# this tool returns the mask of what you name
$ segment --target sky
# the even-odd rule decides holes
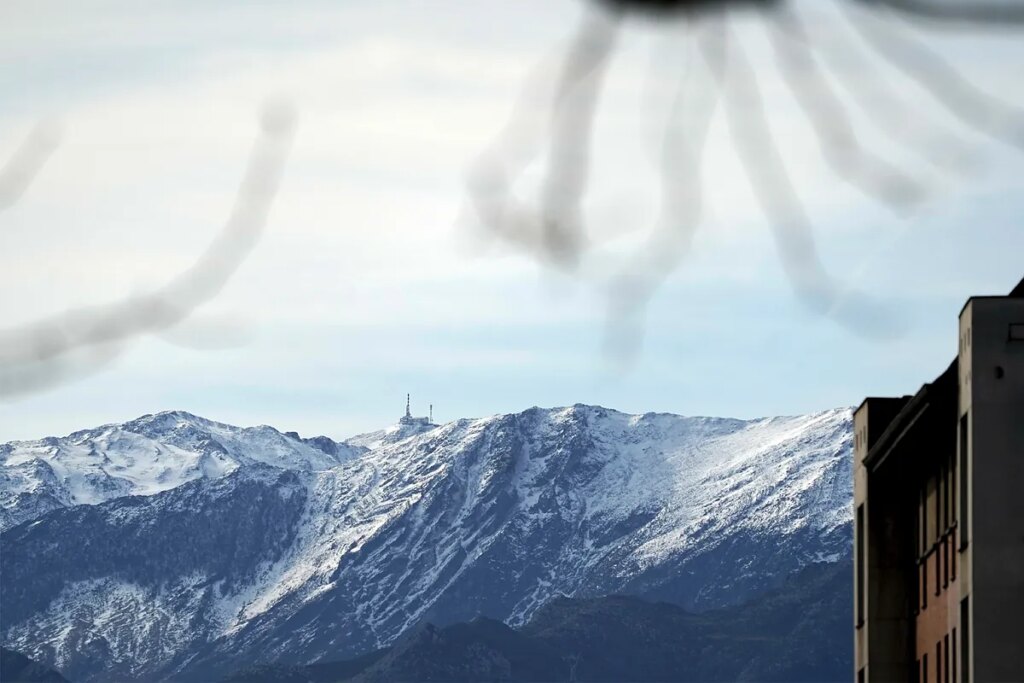
[[[0,441],[39,438],[176,408],[240,426],[260,424],[340,438],[390,425],[402,414],[407,391],[417,415],[433,404],[436,421],[576,403],[598,404],[621,410],[754,418],[857,405],[865,395],[906,395],[936,376],[956,353],[956,317],[968,295],[1006,293],[1024,274],[1024,154],[964,124],[850,35],[832,6],[797,2],[821,53],[835,61],[855,129],[864,146],[911,170],[929,193],[911,213],[894,213],[830,173],[808,122],[783,83],[766,41],[771,22],[761,14],[730,18],[756,73],[772,130],[812,223],[824,265],[838,281],[878,302],[877,315],[897,322],[882,339],[809,310],[793,293],[722,116],[713,121],[704,154],[705,212],[689,255],[650,299],[638,352],[624,360],[606,353],[607,288],[656,223],[661,178],[658,160],[675,88],[694,63],[692,25],[636,20],[624,25],[597,102],[584,219],[595,246],[574,273],[557,270],[495,238],[470,211],[467,175],[512,117],[524,86],[552,72],[588,8],[576,0],[317,2],[65,2],[6,0],[0,17],[0,165],[40,121],[60,132],[58,147],[18,202],[0,213],[0,341],[40,319],[152,292],[193,264],[227,220],[266,101],[283,102],[296,113],[294,136],[264,235],[219,294],[171,329],[132,338],[111,361],[42,391],[0,397]],[[896,27],[923,39],[981,89],[1012,97],[1023,49],[1013,33],[928,26]],[[529,203],[544,170],[543,160],[527,169],[520,192]],[[915,150],[942,156],[943,167],[925,164]]]

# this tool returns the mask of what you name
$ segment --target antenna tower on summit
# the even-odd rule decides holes
[[[411,395],[407,394],[406,408],[405,413],[399,420],[399,424],[406,425],[417,425],[424,426],[432,424],[432,403],[430,409],[430,417],[414,417],[411,412]]]

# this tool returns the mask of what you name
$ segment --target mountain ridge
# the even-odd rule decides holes
[[[852,667],[852,639],[849,635],[853,607],[842,589],[852,578],[852,566],[821,563],[804,568],[780,589],[737,606],[694,615],[673,604],[617,595],[586,599],[562,597],[551,600],[525,625],[514,628],[484,617],[444,627],[425,623],[390,646],[357,659],[300,666],[265,665],[243,669],[226,678],[223,683],[374,683],[398,680],[419,681],[569,681],[615,682],[625,680],[660,681],[770,681],[819,683],[846,680]]]
[[[484,616],[520,626],[556,595],[588,597],[619,593],[672,602],[697,611],[737,604],[779,585],[807,564],[849,558],[850,413],[843,408],[802,416],[753,420],[629,414],[581,405],[459,420],[347,456],[321,470],[283,457],[270,464],[254,457],[220,477],[199,477],[151,495],[114,497],[99,503],[52,510],[4,532],[1,635],[5,644],[83,681],[226,675],[241,662],[305,663],[356,656],[387,645],[420,622],[449,624]],[[195,445],[205,432],[177,427],[180,417],[161,417],[154,430]],[[245,432],[273,445],[295,440],[269,428]],[[238,558],[228,538],[246,539],[245,551]],[[275,532],[261,535],[252,520],[264,520]],[[76,547],[74,561],[52,548]]]
[[[56,508],[99,503],[126,495],[149,495],[169,490],[198,478],[217,478],[257,461],[286,469],[307,470],[324,469],[364,452],[362,447],[339,443],[322,436],[302,440],[296,432],[283,433],[267,425],[237,427],[178,410],[144,415],[124,423],[112,423],[77,431],[66,436],[0,443],[0,531],[36,518]]]

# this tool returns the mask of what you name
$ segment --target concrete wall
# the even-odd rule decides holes
[[[903,480],[899,478],[877,478],[869,475],[871,513],[868,517],[868,591],[867,645],[869,654],[868,681],[902,681],[907,679],[912,666],[912,654],[914,649],[912,619],[907,607],[913,600],[911,593],[911,550],[914,544],[911,525],[907,523],[913,514],[912,499],[907,498]]]
[[[865,679],[871,681],[906,681],[910,663],[909,654],[913,651],[912,632],[906,606],[909,600],[907,574],[909,549],[914,545],[905,521],[912,512],[911,504],[914,500],[906,498],[901,477],[872,476],[864,465],[864,457],[907,399],[866,399],[854,414],[855,445],[854,494],[854,576],[855,662],[854,681],[861,669],[865,669]],[[865,593],[862,598],[858,592],[857,573],[863,562]],[[859,599],[863,599],[866,619],[863,623],[857,622]],[[862,532],[864,536],[863,558],[858,547],[857,537]],[[862,509],[863,530],[859,524],[858,509]]]
[[[859,535],[866,535],[866,529],[860,529],[860,523],[866,523],[867,507],[867,471],[862,462],[867,452],[868,400],[866,401],[854,412],[853,421],[855,436],[854,459],[854,606],[853,614],[855,622],[854,639],[854,681],[858,680],[856,673],[867,666],[867,625],[860,620],[859,603],[862,599],[859,592],[858,579],[858,567],[866,558],[862,557],[857,540]],[[863,505],[862,518],[858,518],[858,508]],[[866,574],[862,580],[867,581]]]
[[[1024,298],[972,298],[961,315],[960,414],[968,416],[968,472],[970,495],[959,504],[968,506],[968,526],[960,532],[967,532],[968,550],[962,555],[961,594],[971,598],[971,681],[1024,681],[1024,629],[1020,626],[1024,610],[1024,341],[1009,340],[1010,324],[1024,324]]]

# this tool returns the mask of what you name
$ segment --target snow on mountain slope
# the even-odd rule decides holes
[[[0,531],[32,519],[53,509],[81,504],[95,504],[126,495],[153,495],[201,477],[219,478],[242,466],[258,462],[285,469],[306,470],[328,469],[366,449],[337,443],[325,437],[303,440],[293,433],[285,435],[268,426],[240,428],[207,420],[179,410],[144,416],[128,423],[77,432],[62,438],[50,437],[35,441],[12,442],[0,445]]]
[[[630,593],[699,609],[734,604],[776,585],[809,563],[849,559],[851,440],[850,411],[841,409],[804,416],[747,421],[657,414],[628,415],[601,407],[576,406],[453,422],[403,439],[376,438],[380,446],[326,469],[308,468],[277,481],[274,468],[259,465],[141,499],[125,498],[50,513],[3,534],[3,643],[83,680],[181,675],[208,679],[256,662],[300,663],[351,656],[387,644],[424,618],[441,625],[484,615],[519,625],[553,597]],[[276,531],[265,538],[254,532],[251,519],[263,516]],[[217,540],[253,537],[240,561],[233,541]],[[113,542],[122,554],[115,565],[109,559]]]
[[[428,422],[424,419],[408,423],[398,423],[384,429],[362,434],[346,439],[344,443],[349,446],[371,450],[377,449],[383,446],[400,442],[414,436],[437,429],[438,425]]]

